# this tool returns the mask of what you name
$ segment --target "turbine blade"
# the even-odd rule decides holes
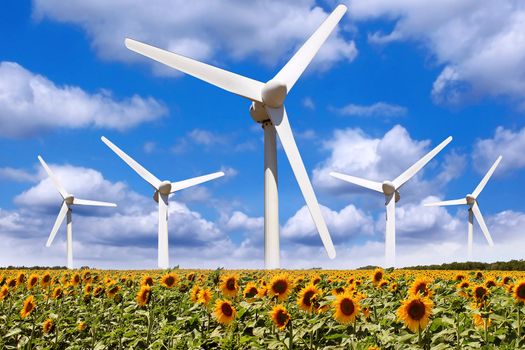
[[[437,146],[399,176],[392,182],[397,190],[398,189],[418,172],[433,158],[447,145],[452,141],[452,137],[450,136]]]
[[[220,171],[221,172],[217,172],[185,180],[176,182],[172,182],[171,187],[171,193],[184,189],[215,179],[221,177],[225,175],[224,172]]]
[[[476,202],[472,207],[472,211],[475,217],[478,222],[485,237],[488,242],[489,246],[494,246],[494,244],[492,238],[488,229],[485,222],[478,205]]]
[[[156,189],[160,186],[161,182],[160,180],[143,167],[119,148],[106,138],[102,135],[101,140],[111,149],[125,162],[137,173],[146,181]]]
[[[164,50],[155,47],[126,37],[125,42],[126,47],[131,50],[187,74],[228,91],[254,101],[262,102],[261,91],[264,85],[263,83],[204,63]]]
[[[344,174],[336,172],[330,172],[331,176],[350,183],[363,187],[382,193],[383,193],[382,187],[381,183],[364,179]]]
[[[277,108],[273,108],[266,106],[266,109],[276,130],[284,150],[287,156],[306,203],[328,255],[331,259],[335,259],[336,253],[329,232],[323,217],[316,197],[295,141],[284,106]]]
[[[436,202],[430,203],[426,203],[423,205],[429,207],[432,206],[442,206],[461,205],[465,205],[467,204],[467,200],[464,198],[460,199],[451,200]]]
[[[473,192],[472,195],[475,198],[477,198],[486,185],[488,181],[491,177],[495,170],[499,164],[502,158],[501,154],[493,164],[489,170],[485,175]]]
[[[310,63],[320,48],[332,32],[343,16],[347,12],[347,7],[343,5],[339,5],[325,20],[311,36],[280,71],[277,74],[274,79],[286,84],[287,92],[291,91],[292,88],[298,79]]]
[[[61,224],[65,218],[67,213],[69,209],[66,203],[64,202],[63,202],[60,210],[53,227],[51,231],[50,235],[46,244],[47,247],[49,247],[53,241]]]
[[[73,203],[74,205],[93,206],[113,207],[114,207],[118,206],[114,203],[98,201],[89,200],[74,198]]]
[[[68,195],[67,191],[64,189],[54,174],[40,155],[39,154],[38,158],[41,164],[59,192],[63,199],[67,197]]]

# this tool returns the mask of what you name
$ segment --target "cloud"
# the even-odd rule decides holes
[[[195,129],[188,133],[188,138],[194,143],[198,145],[207,146],[222,145],[226,143],[227,137],[223,135],[206,130],[200,129]]]
[[[235,0],[208,1],[198,2],[158,0],[146,3],[138,0],[128,2],[87,2],[78,0],[70,1],[65,5],[59,0],[46,1],[34,0],[33,17],[38,20],[48,19],[59,22],[78,25],[88,34],[93,48],[100,57],[109,60],[131,61],[146,60],[138,55],[127,50],[123,45],[124,38],[131,37],[193,58],[210,62],[226,60],[230,61],[255,60],[272,67],[282,64],[292,55],[323,21],[328,14],[312,0],[303,0],[291,2],[256,0],[242,6]],[[352,61],[358,53],[353,41],[344,39],[337,28],[321,49],[313,63],[318,70],[324,70],[341,61]],[[169,70],[155,68],[157,73],[164,74]],[[155,67],[161,66],[148,60]]]
[[[144,98],[137,95],[121,100],[115,100],[107,90],[91,94],[75,86],[58,86],[47,78],[31,72],[14,62],[0,62],[0,136],[17,138],[30,136],[59,128],[66,128],[73,129],[91,127],[124,130],[131,128],[141,123],[155,120],[167,114],[167,108],[161,103],[150,97]]]
[[[304,97],[301,102],[304,108],[305,107],[307,109],[314,111],[316,107],[314,102],[312,98],[310,97]]]
[[[393,29],[386,33],[378,31],[369,34],[369,41],[378,44],[386,44],[396,41],[413,41],[423,44],[438,65],[443,67],[432,88],[432,96],[437,103],[448,104],[456,104],[473,97],[484,96],[505,96],[516,100],[523,104],[525,99],[525,6],[522,2],[510,0],[495,1],[449,0],[430,3],[407,0],[396,1],[382,0],[349,0],[350,14],[357,21],[384,20],[393,23]]]
[[[485,174],[496,160],[501,154],[503,158],[494,174],[496,176],[508,173],[514,170],[525,168],[525,155],[523,151],[525,148],[525,128],[515,131],[510,130],[500,126],[496,128],[493,138],[479,139],[475,143],[472,155],[474,165],[480,174]]]
[[[339,114],[346,116],[371,117],[375,116],[384,117],[396,117],[405,116],[407,113],[407,108],[398,105],[385,103],[386,102],[377,102],[370,105],[365,105],[349,104],[343,107],[333,109]]]
[[[8,180],[16,182],[34,182],[38,180],[38,175],[34,173],[29,172],[23,169],[19,169],[10,167],[4,167],[0,169],[0,179]]]

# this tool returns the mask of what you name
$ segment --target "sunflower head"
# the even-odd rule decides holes
[[[303,288],[299,293],[297,299],[297,303],[300,309],[305,311],[312,312],[319,308],[319,304],[318,300],[321,293],[315,285],[311,284]]]
[[[8,296],[9,292],[9,287],[7,285],[3,285],[0,289],[0,301],[4,299]]]
[[[221,280],[220,284],[220,288],[223,294],[228,297],[234,297],[237,295],[238,291],[238,276],[235,274],[230,274],[222,277]]]
[[[419,295],[425,297],[430,297],[431,295],[431,291],[429,287],[430,283],[430,280],[426,278],[417,278],[413,283],[409,291],[409,295],[414,296]]]
[[[418,295],[414,295],[405,300],[402,304],[398,310],[398,316],[412,332],[416,332],[420,329],[423,330],[428,325],[430,316],[431,316],[433,306],[433,302],[429,298]]]
[[[487,299],[489,292],[485,286],[481,285],[477,285],[472,288],[473,293],[473,297],[477,304],[482,303]]]
[[[277,297],[278,300],[281,301],[285,300],[292,288],[289,276],[285,273],[278,275],[274,276],[270,282],[268,291],[271,296]]]
[[[83,274],[82,278],[85,284],[86,283],[90,283],[92,279],[92,275],[91,272],[87,271]]]
[[[178,276],[176,274],[172,273],[168,273],[162,277],[161,282],[162,285],[167,288],[171,288],[176,284],[178,280]]]
[[[463,274],[457,274],[454,279],[455,281],[459,282],[465,280],[466,276]]]
[[[201,289],[200,288],[198,285],[195,285],[192,289],[190,293],[190,297],[193,302],[196,303],[198,302],[199,298],[199,294]]]
[[[42,277],[41,282],[42,287],[48,287],[51,283],[52,279],[50,274],[49,273],[45,273]]]
[[[234,320],[236,316],[236,309],[232,306],[231,301],[218,299],[215,304],[214,316],[215,316],[218,322],[224,325],[230,324]]]
[[[62,297],[63,295],[63,289],[59,286],[53,289],[51,296],[53,299],[58,299]]]
[[[30,315],[36,307],[36,302],[33,295],[29,295],[25,300],[23,304],[23,306],[20,312],[20,315],[22,319],[23,319]]]
[[[109,298],[111,298],[115,297],[120,290],[121,289],[119,285],[117,284],[112,284],[107,286],[106,293]]]
[[[148,275],[147,275],[145,276],[144,276],[141,282],[141,285],[144,286],[144,285],[153,286],[153,284],[154,282],[152,277]]]
[[[12,278],[8,280],[7,281],[6,283],[9,288],[13,288],[17,286],[17,280],[13,278]]]
[[[28,289],[32,289],[38,282],[38,275],[34,274],[32,274],[29,278],[27,282],[27,287]]]
[[[151,296],[151,287],[148,285],[142,285],[139,290],[136,297],[137,304],[140,306],[144,306],[148,304],[150,300]]]
[[[70,280],[70,283],[74,286],[78,285],[81,281],[81,278],[79,274],[78,273],[74,273],[76,274],[73,274]]]
[[[384,277],[384,273],[382,269],[380,269],[378,268],[374,270],[372,277],[372,281],[374,284],[378,284],[383,278]]]
[[[273,322],[278,329],[283,330],[284,330],[288,323],[290,322],[291,318],[285,307],[284,307],[280,305],[275,305],[270,313],[270,316]]]
[[[26,280],[26,277],[24,273],[23,272],[19,272],[16,279],[16,285],[18,286],[24,284]]]
[[[208,305],[212,298],[212,294],[210,290],[211,289],[203,288],[205,289],[201,289],[198,294],[198,302],[205,305]]]
[[[102,296],[104,292],[105,289],[101,286],[98,286],[94,288],[93,292],[93,296],[97,298]]]
[[[340,323],[345,324],[349,323],[354,321],[360,309],[359,302],[350,295],[351,294],[346,293],[337,296],[333,304],[335,311],[333,315],[334,319]]]
[[[512,283],[513,280],[511,276],[506,275],[506,276],[503,277],[502,282],[503,285],[507,285],[511,283]]]
[[[332,290],[332,293],[333,295],[337,295],[345,293],[345,288],[343,286],[339,286]]]
[[[514,285],[514,287],[512,291],[514,297],[517,301],[522,303],[525,302],[525,280],[522,280],[520,281]]]
[[[487,288],[489,289],[496,286],[497,285],[495,281],[492,279],[487,279],[485,282],[486,289]]]
[[[473,322],[476,327],[485,329],[485,324],[487,323],[487,328],[488,326],[489,328],[492,324],[492,322],[490,318],[488,318],[488,324],[487,321],[487,319],[482,317],[480,314],[476,313],[474,313],[473,316]]]
[[[483,273],[481,271],[477,271],[475,274],[475,279],[482,279],[483,277]]]
[[[248,282],[244,290],[243,294],[246,300],[251,301],[252,301],[258,296],[259,292],[258,288],[257,287],[253,282]]]
[[[51,333],[54,330],[55,326],[55,325],[52,319],[49,318],[45,320],[42,325],[42,329],[45,334]]]
[[[388,286],[388,282],[386,280],[382,280],[377,284],[378,286],[378,287],[382,289],[383,288],[387,286]]]
[[[82,332],[87,329],[87,324],[85,322],[81,321],[79,321],[77,325],[77,330],[80,332]]]

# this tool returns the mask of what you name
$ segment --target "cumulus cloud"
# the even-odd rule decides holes
[[[525,168],[525,155],[523,151],[525,148],[525,128],[514,131],[500,126],[496,128],[493,138],[481,139],[476,141],[472,155],[474,165],[480,174],[485,174],[500,155],[503,157],[494,175],[496,176],[510,172],[514,170]]]
[[[23,169],[14,168],[10,167],[2,167],[0,170],[0,179],[9,180],[16,182],[34,182],[38,180],[38,176],[34,173],[29,172]]]
[[[423,44],[431,54],[437,65],[444,67],[432,86],[432,96],[437,103],[454,104],[475,96],[506,96],[517,100],[523,104],[525,99],[525,4],[519,1],[507,0],[500,1],[494,0],[480,2],[473,0],[449,0],[429,3],[409,0],[394,1],[384,0],[349,0],[351,15],[354,19],[362,21],[383,19],[394,23],[392,30],[386,33],[378,31],[369,34],[369,41],[378,44],[385,44],[395,41],[416,41]]]
[[[164,105],[151,97],[144,98],[137,95],[117,101],[107,90],[91,94],[75,86],[59,86],[45,77],[31,72],[14,62],[0,62],[0,136],[9,137],[25,137],[59,128],[68,128],[73,129],[87,127],[105,128],[123,130],[131,128],[141,123],[157,119],[167,114],[167,110]]]
[[[206,1],[197,2],[157,0],[152,2],[132,1],[99,2],[69,1],[65,5],[60,1],[48,1],[34,0],[33,17],[39,20],[48,19],[64,23],[71,23],[79,26],[86,31],[97,54],[104,59],[128,61],[145,59],[125,49],[123,42],[124,38],[131,37],[193,58],[210,62],[227,60],[234,61],[253,59],[273,67],[288,60],[291,56],[324,20],[328,14],[312,0],[303,0],[291,2],[257,0],[241,6],[236,0]],[[357,50],[353,41],[344,39],[337,28],[317,55],[313,64],[319,70],[323,70],[340,61],[351,61],[357,56]],[[169,70],[156,68],[157,73],[165,74]],[[148,60],[155,67],[161,66]]]
[[[379,117],[396,117],[405,116],[407,113],[407,108],[405,107],[393,104],[389,104],[384,102],[377,102],[370,105],[346,104],[348,105],[338,108],[334,108],[335,112],[341,115],[347,116],[370,117],[378,116]]]

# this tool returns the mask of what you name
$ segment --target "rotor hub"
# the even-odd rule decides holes
[[[384,181],[382,184],[382,189],[384,194],[387,195],[391,195],[396,192],[396,190],[394,184],[390,181]]]
[[[74,198],[74,196],[72,195],[67,196],[65,199],[64,197],[64,202],[69,205],[73,204]]]
[[[467,204],[472,205],[476,202],[476,198],[471,195],[472,194],[467,194],[466,197]]]
[[[278,108],[282,106],[287,95],[287,88],[285,84],[279,81],[272,79],[266,83],[262,90],[261,94],[264,104],[270,107],[274,108]]]
[[[255,101],[256,102],[252,102],[252,103],[249,110],[250,115],[254,121],[258,123],[262,123],[265,121],[270,119],[270,118],[263,104],[259,102]]]
[[[169,195],[171,191],[171,182],[166,180],[164,182],[163,180],[159,187],[158,192],[159,192],[164,195]]]

